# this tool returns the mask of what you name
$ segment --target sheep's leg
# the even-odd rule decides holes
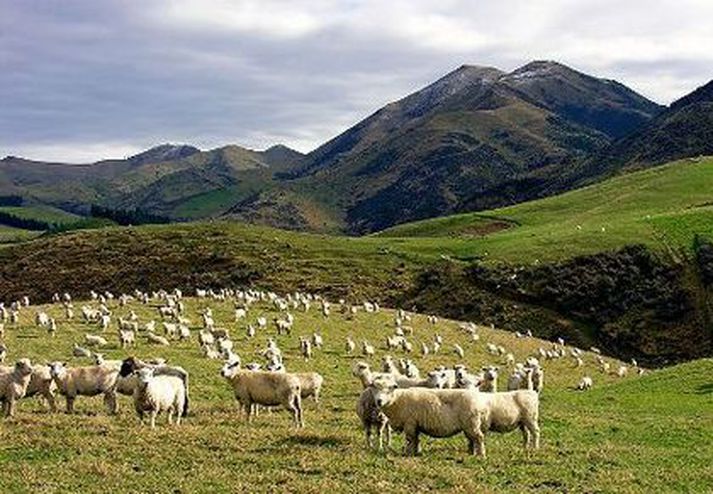
[[[181,408],[178,403],[175,407],[176,413],[176,418],[175,422],[176,426],[179,426],[180,425],[182,421],[182,417]]]
[[[173,425],[173,407],[172,407],[167,410],[167,421],[169,425]]]
[[[154,409],[150,411],[150,425],[151,429],[155,429],[155,426],[156,418],[158,414],[158,410]]]
[[[373,447],[372,434],[372,428],[370,424],[365,424],[363,427],[365,434],[367,446],[368,449],[371,449]]]
[[[67,396],[66,399],[66,413],[69,414],[73,414],[74,412],[74,405],[75,397],[71,396]]]
[[[418,432],[415,426],[408,425],[404,429],[404,433],[406,441],[405,448],[405,454],[408,456],[416,456],[418,453]]]
[[[14,415],[15,403],[15,399],[12,395],[6,399],[5,404],[5,416],[8,417],[13,417]]]
[[[56,401],[55,396],[51,391],[47,391],[44,396],[47,403],[49,407],[51,413],[56,413],[57,411]]]
[[[531,442],[531,435],[529,429],[524,423],[520,425],[520,428],[522,432],[523,438],[523,448],[526,452]]]
[[[540,430],[539,426],[536,422],[532,422],[527,425],[531,438],[531,448],[535,449],[539,449],[540,445]]]
[[[118,409],[116,395],[115,393],[110,391],[110,392],[105,393],[104,397],[104,401],[107,408],[109,415],[113,415],[117,414]]]

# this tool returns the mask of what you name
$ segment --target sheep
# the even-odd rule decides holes
[[[16,401],[24,397],[31,379],[33,368],[29,359],[24,358],[17,361],[12,371],[4,373],[0,373],[0,399],[3,403],[3,412],[5,417],[10,417],[14,416],[15,406]]]
[[[416,387],[440,389],[444,389],[447,387],[448,381],[445,373],[437,371],[432,371],[428,373],[426,378],[413,378],[405,376],[392,376],[400,388],[412,388]]]
[[[206,358],[214,360],[222,358],[221,357],[221,353],[210,345],[203,345],[201,348],[203,354]]]
[[[116,414],[117,410],[116,393],[115,385],[119,374],[119,369],[109,366],[96,366],[68,368],[63,362],[53,362],[49,364],[50,373],[59,391],[66,399],[66,412],[71,415],[74,411],[74,403],[77,396],[95,396],[103,393],[106,407],[110,414]]]
[[[465,366],[460,365],[455,367],[454,371],[455,373],[455,381],[452,387],[458,389],[464,389],[480,391],[482,383],[484,382],[484,374],[482,373],[475,375],[468,372]]]
[[[256,331],[253,325],[248,325],[246,329],[247,336],[248,338],[252,338],[255,336],[256,332]]]
[[[32,365],[32,372],[29,384],[26,390],[25,397],[31,397],[39,394],[43,397],[52,413],[56,412],[56,404],[55,395],[56,387],[48,368],[46,365]]]
[[[7,356],[8,350],[7,346],[2,343],[0,343],[0,363],[3,363],[5,360]]]
[[[129,330],[119,329],[119,337],[121,348],[125,348],[129,346],[135,345],[135,333],[133,330]]]
[[[490,366],[488,367],[483,367],[483,380],[480,386],[480,390],[484,392],[488,392],[497,393],[497,384],[499,367]]]
[[[538,365],[529,366],[532,368],[532,378],[533,388],[540,395],[544,387],[544,372],[542,368]]]
[[[91,351],[87,349],[82,347],[75,343],[73,346],[73,350],[72,352],[74,357],[89,357],[93,356]]]
[[[385,414],[394,430],[406,432],[406,455],[416,455],[419,451],[419,434],[424,433],[433,437],[450,437],[461,432],[465,434],[468,440],[468,451],[486,457],[484,435],[486,431],[507,432],[519,427],[523,433],[523,447],[538,449],[540,432],[538,421],[539,409],[539,397],[534,391],[516,391],[500,393],[477,393],[466,390],[445,390],[416,388],[408,389],[400,389],[392,377],[380,377],[373,380],[374,396],[378,409]]]
[[[385,414],[380,411],[376,405],[374,397],[375,390],[370,386],[363,390],[356,404],[356,412],[362,424],[366,439],[367,444],[367,448],[373,448],[372,433],[372,429],[376,429],[378,442],[378,450],[382,452],[384,435],[386,436],[387,447],[390,447],[392,440],[392,431]]]
[[[228,381],[232,387],[236,398],[241,404],[249,422],[255,413],[253,405],[272,406],[282,405],[292,413],[295,426],[299,428],[304,427],[304,422],[302,414],[300,379],[292,374],[261,371],[240,370],[237,366],[222,369],[221,374]]]
[[[307,338],[300,337],[299,341],[300,343],[300,351],[302,355],[305,360],[309,360],[312,356],[312,343]]]
[[[199,335],[199,344],[202,346],[213,345],[215,341],[215,337],[208,331],[204,330],[200,330]]]
[[[584,391],[591,389],[593,385],[593,381],[591,377],[587,376],[583,376],[576,388],[577,390]]]
[[[423,342],[421,342],[421,350],[420,352],[423,357],[429,356],[430,350],[427,344]]]
[[[135,410],[141,421],[143,421],[145,411],[150,413],[150,427],[154,429],[157,415],[164,410],[167,414],[168,423],[172,425],[174,414],[176,419],[175,424],[180,426],[182,413],[185,407],[186,398],[185,394],[186,390],[183,381],[178,377],[167,375],[155,375],[155,370],[149,367],[145,367],[136,371],[138,382],[133,397]]]
[[[85,343],[89,346],[94,346],[99,347],[106,346],[108,343],[106,339],[100,336],[96,335],[89,334],[85,334]]]
[[[410,378],[420,378],[420,371],[413,362],[409,359],[404,362],[403,369],[403,374]]]
[[[315,404],[319,404],[319,399],[324,380],[323,376],[315,372],[307,372],[305,373],[297,373],[291,374],[297,377],[300,381],[301,399],[303,400],[310,397],[314,399]]]
[[[152,344],[154,344],[164,346],[169,346],[170,342],[165,337],[151,333],[147,333],[146,335],[147,343]]]
[[[453,350],[455,354],[459,356],[459,358],[463,359],[464,357],[464,352],[463,348],[459,345],[458,344],[454,344],[453,346]]]
[[[321,349],[322,348],[324,344],[322,336],[318,333],[314,332],[312,336],[312,346],[317,349]]]
[[[620,365],[617,370],[616,373],[617,376],[621,378],[621,377],[625,377],[628,373],[628,368],[624,365]]]
[[[375,353],[375,351],[374,347],[365,340],[362,343],[362,355],[366,357],[373,357]]]
[[[117,382],[117,391],[123,394],[132,395],[138,385],[138,379],[136,371],[145,368],[151,368],[155,376],[170,376],[179,378],[183,382],[184,392],[184,403],[180,413],[184,417],[188,416],[189,406],[189,375],[187,371],[181,367],[177,366],[168,366],[163,359],[154,359],[153,362],[140,360],[134,357],[128,357],[122,361],[119,371],[119,378]],[[120,387],[124,387],[123,391]]]
[[[351,337],[347,337],[345,344],[345,351],[346,353],[351,355],[354,351],[356,347],[355,343]]]

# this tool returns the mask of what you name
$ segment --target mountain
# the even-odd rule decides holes
[[[616,141],[588,164],[588,174],[598,176],[606,172],[612,173],[621,169],[635,169],[647,167],[686,157],[693,157],[713,154],[713,80],[673,103],[656,117],[629,135]]]
[[[20,195],[37,202],[49,204],[77,212],[85,212],[90,204],[126,209],[138,208],[171,217],[182,217],[181,208],[187,203],[193,205],[186,211],[191,218],[196,207],[200,216],[219,214],[242,198],[241,194],[252,194],[257,190],[262,190],[272,182],[274,173],[287,170],[299,163],[302,154],[283,146],[275,146],[264,151],[254,151],[235,145],[231,145],[206,151],[187,145],[162,144],[125,159],[104,160],[89,164],[49,163],[8,156],[0,161],[0,193]],[[220,201],[206,195],[220,195]]]
[[[508,74],[495,68],[464,65],[432,84],[398,101],[391,103],[310,153],[279,187],[266,191],[231,209],[231,216],[249,220],[259,216],[259,209],[269,204],[273,224],[303,224],[303,218],[294,219],[300,208],[288,203],[295,196],[307,198],[311,204],[321,204],[325,210],[337,211],[343,228],[352,233],[367,233],[399,223],[461,211],[493,208],[562,191],[557,179],[572,165],[600,152],[616,138],[647,122],[661,110],[659,106],[618,83],[589,76],[554,62],[533,62]],[[276,220],[275,213],[283,210],[287,216]]]

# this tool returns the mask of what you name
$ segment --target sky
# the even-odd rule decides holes
[[[555,60],[592,75],[617,80],[659,103],[667,104],[713,78],[713,0],[338,0],[230,0],[144,0],[140,1],[82,0],[0,0],[0,154],[56,161],[81,162],[124,157],[161,143],[188,143],[204,149],[235,143],[259,150],[280,142],[306,153],[388,103],[419,89],[463,64],[488,65],[510,71],[532,60]]]

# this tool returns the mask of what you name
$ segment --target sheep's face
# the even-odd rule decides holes
[[[397,388],[397,384],[393,379],[384,377],[378,377],[373,381],[372,386],[374,390],[374,400],[378,409],[390,405],[395,399],[395,391]]]
[[[245,368],[250,371],[258,371],[261,369],[261,365],[257,363],[251,362],[253,363],[246,364]]]
[[[447,386],[448,380],[445,372],[433,371],[428,373],[428,383],[431,388],[443,389]]]
[[[221,370],[221,375],[225,378],[229,378],[233,376],[240,368],[240,361],[234,361],[232,362],[226,362],[223,366]]]
[[[135,371],[135,375],[136,375],[140,383],[144,385],[148,383],[152,379],[154,375],[154,370],[148,367],[144,367]]]
[[[352,371],[352,373],[354,377],[358,377],[368,372],[369,372],[370,369],[368,364],[364,362],[358,362],[353,366]]]
[[[29,359],[23,358],[16,362],[15,368],[21,375],[25,376],[31,374],[33,369],[31,363]]]
[[[104,362],[104,355],[99,353],[94,353],[93,355],[94,361],[96,365],[102,365]]]
[[[64,363],[58,362],[53,362],[48,365],[50,372],[51,377],[61,379],[66,373],[66,368]]]

